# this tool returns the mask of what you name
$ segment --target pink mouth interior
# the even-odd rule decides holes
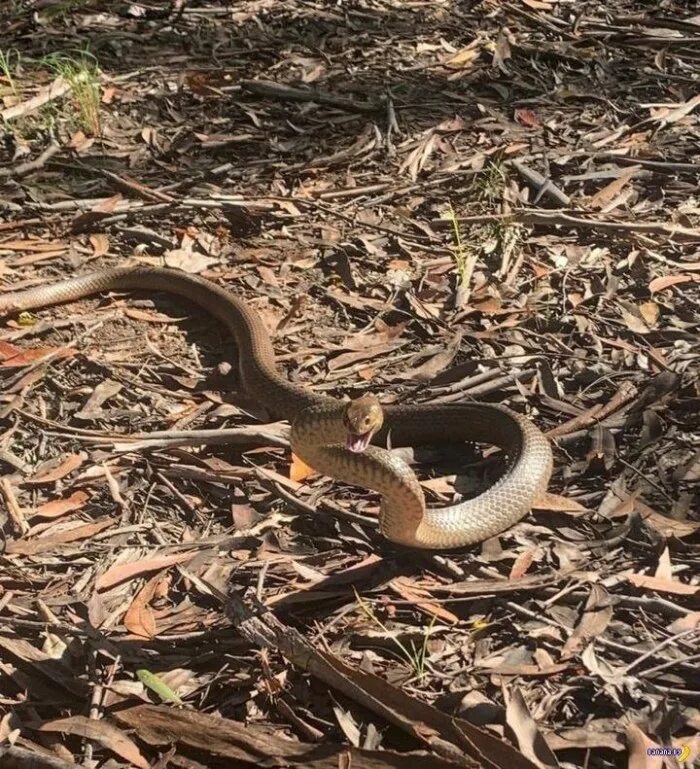
[[[360,453],[366,449],[370,442],[371,436],[370,432],[363,434],[356,434],[348,431],[346,439],[346,448],[356,453]]]

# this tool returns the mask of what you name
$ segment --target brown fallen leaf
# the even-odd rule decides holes
[[[552,663],[542,666],[532,663],[510,664],[499,662],[494,663],[475,663],[475,667],[503,676],[523,676],[540,677],[553,676],[574,668],[574,663]]]
[[[14,355],[8,356],[6,350],[12,345],[7,345],[4,349],[0,349],[0,366],[4,368],[20,368],[40,361],[46,358],[67,358],[76,354],[76,350],[68,347],[43,347],[24,350],[20,350]]]
[[[602,719],[594,719],[583,727],[577,727],[559,730],[555,733],[551,732],[546,735],[546,739],[549,746],[554,751],[574,749],[588,749],[603,748],[615,751],[621,751],[625,748],[623,736]]]
[[[443,61],[443,65],[452,68],[460,69],[466,67],[471,66],[472,62],[480,55],[480,49],[474,45],[478,41],[474,41],[470,46],[462,49],[453,54],[448,58]]]
[[[195,252],[186,247],[167,251],[162,255],[166,266],[173,268],[182,270],[188,273],[201,273],[221,261],[198,252]]]
[[[504,697],[507,701],[506,712],[506,724],[512,732],[523,755],[541,769],[551,769],[559,766],[557,759],[547,744],[530,713],[520,689],[514,687],[511,691],[504,690]]]
[[[664,765],[664,759],[660,756],[649,755],[646,751],[650,748],[658,748],[660,746],[647,737],[641,729],[633,723],[629,723],[626,730],[627,743],[628,747],[628,769],[662,769]]]
[[[405,345],[407,341],[398,339],[380,344],[371,344],[367,343],[363,349],[339,354],[328,361],[328,367],[329,371],[337,371],[371,359],[386,357],[390,353]]]
[[[260,478],[278,483],[285,488],[288,488],[296,492],[302,485],[302,483],[297,482],[288,477],[269,468],[259,465],[254,468],[254,474]]]
[[[23,480],[25,484],[35,485],[52,483],[63,478],[73,472],[81,466],[88,456],[84,451],[79,453],[70,455],[64,458],[58,458],[42,464],[38,473],[34,477]]]
[[[561,651],[561,660],[567,660],[580,652],[592,640],[602,635],[612,620],[613,616],[613,603],[608,591],[601,585],[594,583],[591,588],[580,619]]]
[[[691,585],[675,580],[636,573],[628,576],[628,581],[637,587],[649,588],[647,589],[680,595],[695,595],[700,593],[700,585],[696,586]]]
[[[648,288],[651,293],[655,293],[671,287],[677,285],[698,280],[698,277],[693,275],[681,273],[679,274],[662,276],[654,279],[649,283]]]
[[[416,590],[416,586],[410,582],[407,578],[398,578],[389,582],[389,586],[402,598],[410,603],[417,608],[432,616],[453,624],[459,623],[459,619],[456,615],[443,607],[430,601],[420,589]]]
[[[67,754],[65,758],[58,758],[48,747],[40,746],[32,742],[23,734],[22,739],[22,747],[6,743],[7,735],[1,732],[3,739],[0,748],[0,765],[7,769],[81,769],[81,765],[74,763],[71,754],[64,748]],[[55,752],[61,751],[62,746],[54,744],[52,747]]]
[[[67,249],[63,248],[62,249],[25,254],[21,256],[13,258],[11,261],[11,267],[25,266],[50,261],[67,253]]]
[[[458,351],[463,336],[461,332],[457,332],[453,336],[444,349],[429,357],[423,364],[412,370],[409,375],[414,381],[423,382],[428,382],[434,378],[437,374],[445,370],[453,361]]]
[[[38,224],[42,220],[34,218],[35,219],[25,219],[11,220],[4,222],[0,222],[0,232],[3,232],[20,229],[30,224]]]
[[[162,323],[169,324],[176,323],[177,319],[165,314],[149,310],[145,310],[134,307],[126,307],[122,310],[125,316],[134,320],[142,321],[152,323]]]
[[[403,162],[399,169],[399,173],[403,175],[407,172],[414,183],[417,179],[418,175],[427,163],[433,153],[438,142],[438,138],[432,129],[408,156]]]
[[[39,517],[52,519],[60,517],[68,513],[81,509],[90,496],[84,491],[76,491],[69,497],[50,501],[38,506],[31,517]]]
[[[601,209],[617,197],[630,180],[641,170],[641,166],[635,166],[627,169],[617,178],[602,188],[589,199],[589,206],[592,208]]]
[[[536,112],[527,108],[517,108],[514,113],[516,121],[522,125],[529,127],[538,127],[542,124],[540,119]]]
[[[659,557],[657,567],[654,574],[654,577],[664,579],[673,580],[673,571],[670,556],[670,552],[668,546],[666,546]]]
[[[535,556],[538,552],[539,548],[535,547],[534,548],[530,548],[518,554],[511,568],[509,579],[518,579],[524,576],[533,562]]]
[[[0,242],[0,247],[5,250],[16,251],[23,251],[48,252],[64,250],[68,247],[64,244],[59,242],[48,242],[36,239],[28,239],[26,240],[9,240]]]
[[[674,634],[677,634],[682,632],[700,627],[700,611],[693,611],[673,621],[669,626],[669,631]]]
[[[33,539],[20,539],[7,542],[6,553],[13,554],[34,555],[53,550],[56,546],[89,538],[114,525],[117,521],[110,519],[102,519],[95,522],[73,528],[50,536]]]
[[[234,489],[234,500],[243,500],[239,502],[235,501],[230,506],[233,525],[237,531],[244,531],[252,527],[259,519],[259,517],[255,509],[250,503],[246,501],[246,495],[239,489]]]
[[[373,554],[351,567],[326,576],[321,580],[312,578],[310,583],[287,593],[281,593],[266,600],[266,606],[289,603],[297,601],[311,600],[308,595],[315,594],[318,590],[323,596],[341,586],[361,583],[369,579],[385,566],[383,559],[377,554]]]
[[[645,523],[649,525],[665,537],[669,537],[673,536],[679,538],[687,537],[692,535],[700,529],[700,522],[688,520],[677,520],[661,514],[654,510],[640,499],[633,499],[634,508],[641,516]]]
[[[99,591],[107,589],[121,583],[154,571],[160,571],[174,565],[187,562],[193,558],[194,553],[183,553],[140,560],[134,562],[118,564],[110,568],[96,579],[95,587]]]
[[[16,356],[22,353],[21,349],[10,343],[0,339],[0,362],[5,360]]]
[[[124,198],[120,193],[104,200],[88,211],[79,213],[72,222],[71,231],[76,234],[82,232],[87,231],[94,227],[97,223],[111,215]]]
[[[537,590],[566,580],[572,573],[572,569],[563,569],[560,571],[542,575],[532,575],[510,580],[502,579],[472,579],[461,582],[457,582],[446,585],[437,584],[431,587],[432,592],[446,592],[457,595],[485,595],[493,593],[500,594],[516,592],[522,590]]]
[[[587,508],[575,501],[563,496],[547,492],[539,493],[532,504],[532,509],[559,512],[584,513],[588,512]]]
[[[290,465],[289,476],[291,480],[297,483],[301,483],[316,473],[316,471],[292,452]]]
[[[457,476],[455,475],[448,476],[442,476],[421,480],[419,482],[422,487],[435,493],[441,495],[450,495],[454,494],[454,486]]]
[[[649,301],[651,302],[645,302],[639,305],[639,311],[644,321],[649,328],[655,327],[659,319],[660,311],[659,305],[655,302]]]
[[[620,313],[628,329],[637,334],[645,335],[649,333],[650,329],[649,327],[642,317],[621,307]]]
[[[57,719],[43,723],[38,729],[43,732],[57,732],[69,734],[75,734],[97,742],[109,750],[140,769],[149,769],[149,763],[141,753],[136,744],[119,729],[103,720],[92,719],[79,715],[67,718]]]
[[[133,599],[123,618],[123,624],[132,634],[146,638],[153,638],[157,633],[157,629],[155,617],[149,605],[155,596],[161,579],[161,575],[157,575],[148,581]]]
[[[700,105],[700,94],[696,94],[684,103],[673,109],[669,107],[661,107],[653,110],[653,119],[659,122],[663,125],[668,125],[677,122],[689,114]]]
[[[215,92],[215,88],[219,85],[217,78],[206,72],[193,70],[187,70],[184,74],[186,84],[193,92],[199,95],[210,95]]]
[[[545,2],[544,0],[520,0],[523,4],[535,10],[552,11],[552,6],[549,1]]]
[[[89,241],[93,249],[93,257],[98,257],[106,255],[109,251],[109,237],[104,233],[94,233],[89,236]]]

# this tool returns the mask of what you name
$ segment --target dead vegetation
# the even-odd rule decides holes
[[[700,754],[698,428],[700,18],[683,2],[437,2],[276,0],[136,2],[14,0],[3,4],[0,67],[0,277],[5,291],[132,259],[200,273],[245,295],[268,322],[282,364],[292,379],[339,396],[372,390],[387,400],[499,400],[529,414],[555,442],[556,466],[549,497],[520,526],[481,546],[443,555],[400,550],[376,533],[377,498],[310,474],[289,457],[286,425],[270,422],[252,393],[238,392],[231,342],[209,317],[168,296],[103,297],[8,319],[0,332],[0,495],[4,520],[0,578],[0,764],[10,767],[402,767],[678,767],[648,749],[687,746],[686,767]],[[498,460],[435,450],[410,457],[434,504],[446,503],[499,471]]]

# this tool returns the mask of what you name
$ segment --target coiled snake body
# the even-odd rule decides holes
[[[380,525],[384,536],[399,544],[430,549],[447,549],[478,542],[504,531],[527,514],[535,497],[547,488],[552,469],[552,452],[547,438],[529,420],[503,406],[483,403],[396,405],[382,406],[384,426],[370,437],[373,444],[361,451],[348,449],[347,402],[320,395],[288,381],[277,369],[271,339],[259,315],[239,297],[201,277],[163,268],[139,266],[103,270],[53,284],[0,295],[0,316],[65,302],[112,290],[152,290],[176,293],[197,304],[216,317],[233,336],[237,344],[241,380],[246,389],[278,418],[288,419],[292,425],[292,449],[313,469],[343,481],[374,489],[382,494]],[[426,509],[422,489],[410,467],[396,455],[376,445],[386,444],[388,437],[393,447],[413,445],[471,441],[494,444],[506,450],[510,461],[507,470],[497,482],[476,498],[441,509]]]

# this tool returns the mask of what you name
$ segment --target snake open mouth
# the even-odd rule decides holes
[[[368,446],[372,437],[372,431],[360,434],[358,434],[348,431],[346,438],[346,448],[355,453],[362,453]]]

